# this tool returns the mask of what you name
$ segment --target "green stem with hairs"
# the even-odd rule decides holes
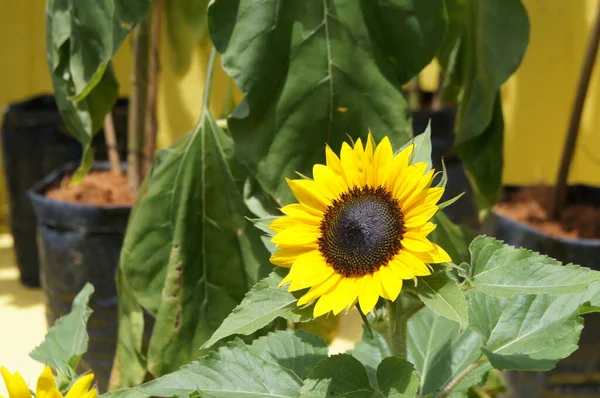
[[[406,293],[402,293],[395,302],[388,302],[388,315],[389,321],[388,336],[388,340],[392,356],[398,357],[404,359],[408,358],[407,357],[408,319],[423,307],[423,302]]]

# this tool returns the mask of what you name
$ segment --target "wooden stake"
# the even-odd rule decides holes
[[[566,203],[567,181],[576,146],[581,117],[598,49],[600,42],[600,6],[597,6],[597,13],[595,23],[588,44],[584,62],[582,66],[580,77],[568,127],[567,135],[564,144],[563,153],[550,207],[550,215],[553,220],[558,220]]]
[[[108,154],[111,171],[114,175],[122,175],[122,170],[120,156],[117,147],[117,143],[115,131],[114,123],[112,115],[112,111],[109,111],[105,117],[104,122],[104,133]]]

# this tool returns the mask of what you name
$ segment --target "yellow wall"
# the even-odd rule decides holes
[[[518,71],[503,87],[506,130],[504,181],[509,184],[551,183],[555,175],[576,82],[597,0],[525,0],[531,23],[531,41],[524,60]],[[46,63],[44,33],[45,17],[45,0],[0,0],[0,108],[11,102],[22,100],[30,96],[52,91]],[[159,87],[159,147],[165,147],[174,138],[192,128],[198,118],[202,99],[204,71],[208,52],[199,49],[194,52],[190,71],[181,78],[176,77],[168,62],[169,51],[163,51],[161,83]],[[582,121],[581,133],[570,182],[600,185],[600,111],[600,67],[596,67]],[[123,95],[127,95],[129,87],[129,67],[131,59],[127,42],[116,57],[115,64]],[[223,102],[226,77],[219,69],[214,85],[213,108],[220,108]],[[2,188],[0,200],[6,196]]]

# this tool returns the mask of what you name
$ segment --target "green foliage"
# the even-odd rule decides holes
[[[457,285],[456,281],[449,277],[447,273],[443,270],[434,273],[428,276],[418,278],[418,283],[412,286],[408,284],[407,289],[415,294],[424,304],[435,312],[447,318],[455,321],[459,323],[461,328],[465,327],[467,323],[467,303],[464,295]]]
[[[444,94],[447,101],[458,103],[456,149],[474,186],[480,209],[487,210],[498,201],[501,185],[503,126],[499,89],[502,84],[515,72],[523,57],[529,40],[529,23],[526,11],[521,0],[445,0],[449,23],[444,41],[437,55],[445,74]]]
[[[90,3],[71,0],[47,0],[46,36],[47,54],[51,78],[58,107],[69,131],[84,147],[85,153],[82,165],[76,178],[81,177],[90,169],[93,159],[90,147],[93,136],[101,127],[105,116],[117,100],[118,94],[118,85],[111,62],[112,58],[130,32],[146,15],[150,4],[150,0],[106,0],[101,7]]]
[[[558,261],[531,251],[512,247],[490,237],[481,236],[472,241],[470,248],[472,259],[469,269],[470,283],[478,289],[489,295],[500,297],[507,297],[517,294],[549,294],[553,295],[584,292],[592,282],[600,280],[600,273],[587,268],[571,264],[564,266]]]
[[[232,143],[230,138],[219,129],[209,113],[205,111],[202,122],[176,146],[159,152],[156,163],[150,175],[147,192],[132,217],[124,243],[121,265],[126,278],[140,304],[157,318],[148,350],[148,369],[155,377],[167,373],[190,361],[201,346],[242,299],[245,292],[258,281],[253,277],[265,275],[268,264],[268,254],[261,242],[258,230],[244,217],[245,209],[242,196],[238,191],[230,171]]]
[[[584,320],[579,316],[579,308],[582,303],[582,294],[556,296],[540,295],[520,295],[507,298],[492,297],[478,291],[470,291],[468,296],[469,306],[470,327],[484,338],[482,350],[492,365],[497,369],[528,370],[551,370],[559,359],[565,358],[577,349],[577,344]]]
[[[31,358],[46,365],[50,366],[61,374],[73,380],[76,375],[74,371],[81,357],[87,350],[88,343],[87,322],[93,311],[88,306],[90,298],[94,291],[94,287],[90,284],[86,284],[75,298],[70,313],[58,319],[46,335],[44,341],[29,354]]]
[[[285,275],[285,271],[277,269],[251,289],[243,300],[229,315],[208,341],[204,343],[203,348],[208,348],[224,338],[237,334],[249,335],[262,328],[269,323],[279,317],[296,322],[312,320],[312,308],[300,310],[296,305],[297,297],[278,286]]]
[[[465,226],[454,224],[442,211],[438,211],[432,221],[436,225],[436,229],[432,231],[428,238],[446,250],[454,263],[459,264],[465,262],[469,262],[470,257],[469,246],[474,236],[473,231]]]
[[[408,349],[408,359],[413,363],[420,378],[420,391],[422,395],[432,394],[438,392],[471,364],[475,362],[481,355],[480,348],[482,344],[482,339],[478,334],[468,329],[461,332],[458,324],[438,314],[425,307],[409,320],[407,345]],[[470,386],[480,384],[485,374],[489,370],[490,365],[480,367],[461,382],[455,389],[456,393],[467,391]]]
[[[376,376],[377,385],[371,384],[365,368],[362,363],[349,354],[339,354],[322,361],[313,369],[301,390],[300,398],[316,397],[336,397],[340,396],[359,397],[382,397],[411,398],[416,396],[418,385],[418,379],[412,365],[405,360],[395,357],[387,357],[378,366]]]
[[[253,396],[276,397],[297,397],[302,386],[302,381],[307,378],[312,368],[327,357],[327,347],[324,341],[313,335],[300,331],[280,331],[257,339],[250,345],[246,345],[238,339],[186,366],[179,370],[133,389],[120,391],[105,395],[106,398],[129,397],[158,397],[187,396],[198,391],[203,397],[228,397]]]
[[[308,175],[313,164],[324,162],[323,142],[337,151],[348,136],[366,138],[368,127],[378,140],[387,134],[395,145],[400,146],[410,139],[411,133],[407,104],[401,92],[401,85],[421,70],[433,57],[443,38],[445,27],[444,11],[437,0],[402,0],[357,2],[348,0],[291,2],[244,0],[237,1],[217,0],[208,8],[209,28],[213,42],[222,56],[223,66],[245,95],[245,99],[228,120],[238,156],[266,191],[282,204],[292,199],[284,178],[293,176],[295,170]]]

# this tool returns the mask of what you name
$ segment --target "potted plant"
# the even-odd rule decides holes
[[[14,242],[15,253],[21,281],[26,286],[39,287],[39,263],[36,242],[36,222],[34,210],[27,196],[27,190],[35,183],[39,181],[57,168],[67,163],[81,159],[81,145],[66,133],[66,127],[61,117],[54,99],[52,95],[42,95],[9,105],[4,111],[2,127],[2,138],[4,174],[8,190],[9,214],[9,223]],[[124,144],[127,106],[126,100],[119,100],[115,108],[115,126],[119,143],[118,148],[123,153],[127,152]],[[100,160],[107,160],[107,149],[101,133],[95,137],[92,145],[96,158]],[[36,158],[36,163],[30,160]]]
[[[591,32],[579,78],[556,181],[553,186],[505,187],[503,200],[496,206],[484,225],[484,230],[510,244],[540,252],[566,263],[580,264],[593,269],[600,269],[600,198],[596,187],[578,185],[568,187],[567,182],[574,153],[584,104],[600,41],[600,7],[598,7],[596,18]],[[570,394],[583,394],[588,392],[595,373],[600,367],[600,361],[596,352],[600,344],[600,318],[597,313],[585,316],[586,326],[580,342],[581,349],[568,359],[558,363],[556,371],[545,374],[516,374],[512,376],[523,392],[529,396],[552,393],[556,396],[566,396]]]
[[[50,0],[47,5],[47,54],[57,104],[65,124],[64,131],[80,142],[83,148],[83,156],[73,162],[53,165],[55,170],[45,170],[29,193],[37,218],[38,247],[40,252],[41,274],[48,324],[52,325],[59,317],[67,313],[70,303],[86,282],[94,283],[97,292],[93,301],[97,313],[89,320],[91,335],[88,352],[81,363],[94,371],[101,389],[106,389],[113,361],[117,337],[117,294],[115,276],[127,223],[142,181],[149,172],[154,159],[158,126],[156,116],[159,64],[159,50],[162,28],[165,23],[174,67],[179,75],[189,67],[190,54],[202,38],[206,30],[203,24],[207,3],[173,2],[143,0],[129,3],[119,10],[122,23],[112,26],[112,15],[108,9],[100,12],[94,4],[83,3],[73,6],[79,17],[66,20],[61,18],[64,4]],[[133,57],[131,94],[128,99],[129,111],[125,116],[114,106],[118,93],[118,85],[112,69],[111,59],[127,37],[131,37]],[[105,141],[104,151],[94,151],[94,141]],[[98,45],[93,52],[85,52],[91,44]],[[67,24],[72,34],[61,35]],[[83,30],[86,25],[91,28],[88,36]]]

